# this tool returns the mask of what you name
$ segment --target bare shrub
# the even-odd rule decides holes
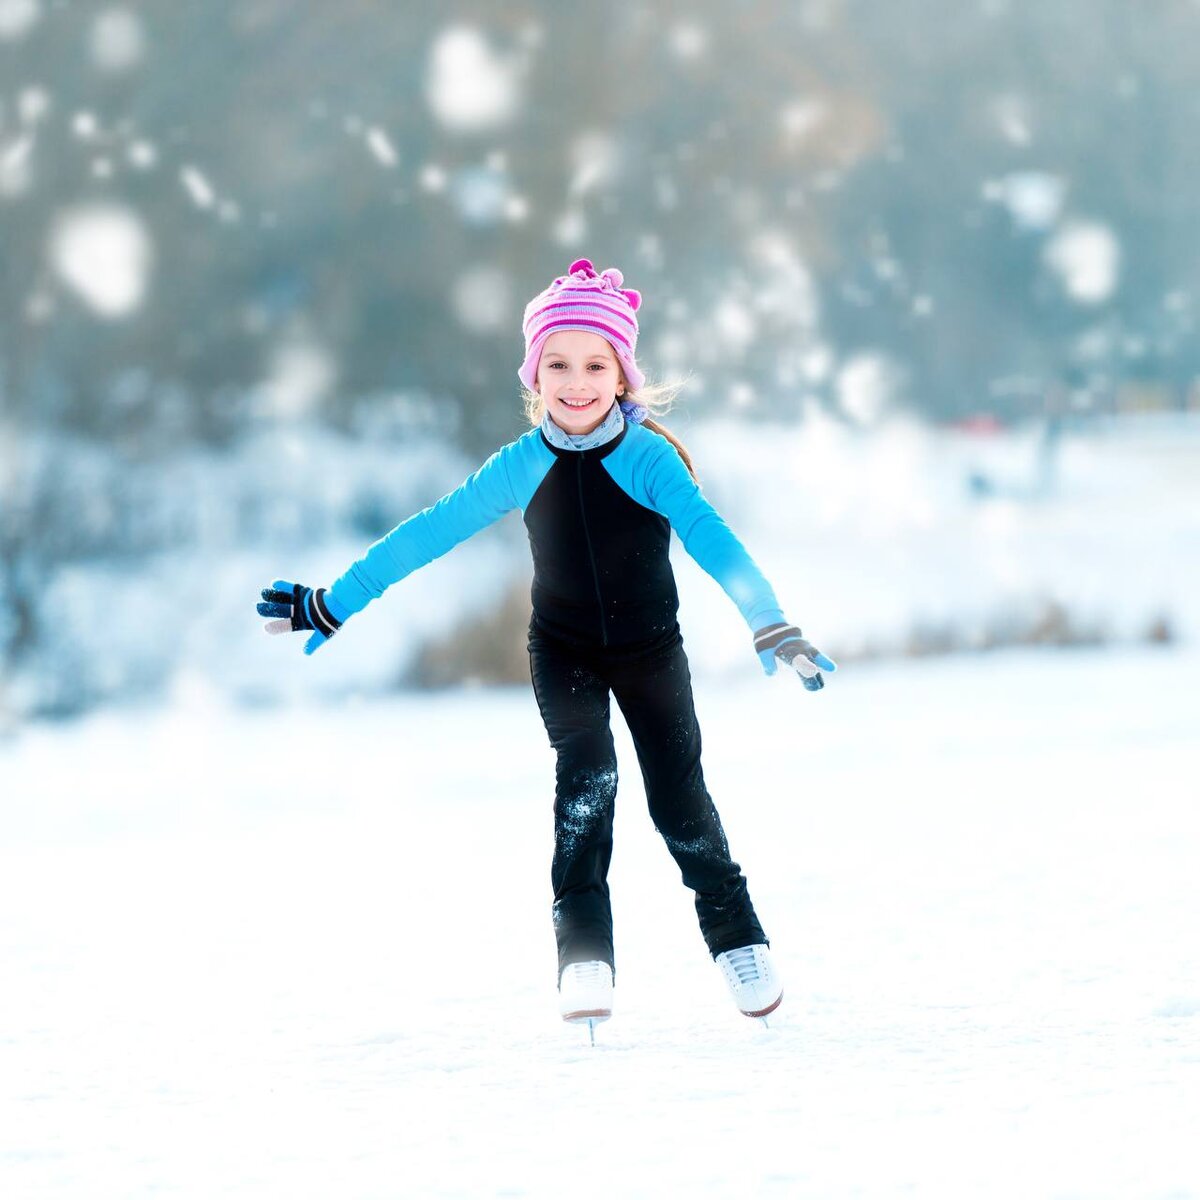
[[[425,644],[399,679],[400,687],[432,689],[462,684],[503,684],[530,683],[527,644],[527,633],[531,611],[530,588],[528,579],[510,583],[496,604],[463,619],[448,633]]]

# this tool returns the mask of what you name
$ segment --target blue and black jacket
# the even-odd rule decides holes
[[[358,612],[387,588],[516,508],[521,509],[531,545],[534,573],[531,594],[534,624],[554,637],[588,647],[629,647],[659,639],[676,625],[679,596],[668,554],[672,527],[688,552],[734,601],[752,632],[784,619],[772,588],[734,533],[706,499],[673,445],[663,435],[629,421],[616,437],[590,450],[563,449],[550,443],[539,426],[501,448],[455,490],[403,522],[375,543],[332,584],[329,592],[351,613]]]

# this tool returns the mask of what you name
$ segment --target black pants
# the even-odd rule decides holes
[[[618,773],[610,722],[610,688],[630,729],[641,769],[651,817],[681,871],[684,884],[693,890],[701,931],[711,954],[767,940],[757,919],[739,865],[732,861],[721,821],[704,783],[701,765],[701,737],[693,703],[690,672],[677,623],[668,635],[644,646],[621,650],[579,649],[544,633],[533,622],[528,633],[533,690],[551,743],[556,752],[555,847],[552,868],[554,926],[558,944],[559,974],[569,963],[597,959],[614,964],[612,922],[607,876],[612,853],[613,819]]]

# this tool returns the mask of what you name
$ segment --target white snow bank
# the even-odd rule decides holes
[[[1200,420],[1167,420],[1063,430],[1053,441],[1039,425],[990,436],[935,429],[898,416],[867,432],[813,413],[800,427],[723,420],[677,428],[692,455],[706,493],[763,568],[788,616],[832,654],[902,650],[916,625],[947,623],[969,632],[1003,616],[1057,601],[1080,622],[1115,640],[1140,640],[1156,619],[1166,616],[1179,636],[1193,641],[1200,633],[1200,595],[1190,581],[1190,564],[1200,560]],[[746,654],[744,628],[726,612],[730,602],[676,544],[674,560],[682,597],[681,619],[713,669],[735,670]]]
[[[994,644],[994,631],[1026,628],[1054,604],[1077,626],[1115,644],[1143,642],[1157,621],[1190,644],[1200,635],[1200,596],[1188,573],[1200,556],[1200,434],[1194,420],[1063,430],[1055,443],[1035,427],[990,437],[935,430],[893,415],[868,431],[816,414],[799,427],[723,420],[695,423],[667,416],[666,421],[691,449],[705,492],[762,568],[787,615],[835,660],[906,654],[916,630],[949,630],[948,643],[961,649]],[[334,643],[307,659],[295,639],[267,638],[253,607],[262,587],[279,577],[327,587],[372,541],[461,483],[481,463],[427,434],[347,436],[303,422],[259,429],[222,457],[194,452],[160,464],[124,465],[101,450],[29,440],[12,447],[15,481],[38,475],[47,498],[9,497],[13,511],[69,511],[72,536],[91,538],[98,550],[57,569],[36,594],[56,634],[5,684],[10,712],[33,712],[52,684],[100,700],[161,688],[208,688],[227,697],[258,703],[312,694],[364,696],[396,685],[424,643],[465,619],[493,617],[505,595],[528,586],[532,570],[524,525],[516,511],[403,581],[351,620]],[[674,538],[671,551],[681,595],[680,619],[696,676],[743,682],[760,672],[745,624],[733,603]],[[96,596],[104,596],[105,619],[96,620]],[[62,710],[61,695],[41,707]]]

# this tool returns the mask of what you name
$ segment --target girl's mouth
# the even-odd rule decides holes
[[[594,400],[579,401],[575,400],[560,399],[560,403],[574,410],[580,410],[589,406]]]

